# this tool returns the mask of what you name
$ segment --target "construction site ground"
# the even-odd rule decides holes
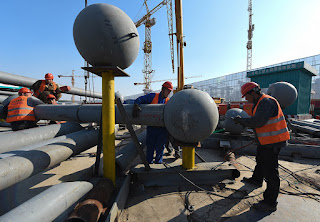
[[[257,188],[241,181],[243,177],[250,177],[255,164],[254,156],[237,156],[237,160],[240,166],[241,176],[234,181],[227,179],[218,184],[206,185],[199,185],[205,192],[196,187],[197,181],[193,181],[194,185],[159,187],[147,187],[137,183],[132,183],[125,207],[118,220],[122,222],[127,221],[230,221],[319,221],[320,211],[320,194],[319,190],[320,184],[320,172],[319,159],[291,159],[291,161],[280,160],[279,164],[307,181],[302,183],[281,168],[279,170],[281,178],[281,192],[278,199],[278,210],[271,213],[263,213],[250,208],[255,203],[262,199],[262,193],[266,187],[265,182],[262,188]],[[95,158],[96,146],[66,161],[55,167],[21,182],[4,190],[0,191],[0,216],[17,206],[55,184],[68,181],[91,180]],[[196,148],[197,153],[207,162],[219,165],[223,160],[220,150]],[[182,160],[176,159],[165,151],[164,162],[170,166],[180,167]],[[130,139],[115,141],[118,150],[130,141]],[[142,164],[138,156],[131,165]],[[200,159],[196,156],[196,163],[202,163]],[[311,193],[316,194],[307,196],[301,193]],[[186,210],[186,196],[189,203]],[[225,162],[222,166],[229,163]],[[291,195],[287,195],[289,191]]]

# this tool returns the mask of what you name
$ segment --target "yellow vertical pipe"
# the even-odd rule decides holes
[[[104,177],[110,179],[115,184],[116,175],[115,162],[115,117],[114,82],[114,75],[112,71],[107,71],[102,73],[102,129],[103,157],[103,161]]]
[[[195,166],[195,147],[182,147],[182,167],[183,167],[187,169],[193,169]]]

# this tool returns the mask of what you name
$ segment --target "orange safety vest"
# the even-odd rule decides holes
[[[41,80],[42,82],[39,88],[35,90],[34,94],[38,99],[39,97],[39,95],[44,91],[46,86],[46,82],[45,80]],[[57,87],[55,83],[56,82],[53,82],[54,90],[54,92],[57,88]]]
[[[286,121],[281,108],[279,104],[276,99],[268,95],[264,94],[260,98],[258,102],[253,111],[253,115],[255,115],[257,107],[262,99],[267,98],[273,99],[277,104],[278,108],[278,112],[277,116],[273,117],[271,117],[265,125],[259,128],[255,128],[256,133],[259,141],[261,145],[264,145],[276,143],[289,140],[290,138],[290,134],[289,134],[287,126]]]
[[[25,121],[36,121],[34,113],[34,108],[30,106],[27,105],[27,101],[28,97],[23,96],[19,96],[11,101],[8,106],[8,114],[6,120],[6,122]]]
[[[151,103],[152,104],[158,104],[159,94],[160,93],[156,93],[155,97],[154,98]],[[166,98],[165,100],[165,104],[168,102],[169,98]]]

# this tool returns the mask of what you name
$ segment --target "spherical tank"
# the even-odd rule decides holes
[[[293,104],[296,100],[298,95],[297,90],[291,83],[285,82],[277,82],[270,85],[267,91],[267,94],[277,99],[282,109],[286,108]]]
[[[231,134],[240,134],[244,131],[245,127],[244,127],[240,124],[236,124],[231,118],[238,116],[239,116],[242,118],[247,118],[251,117],[243,110],[238,108],[232,108],[227,111],[225,115],[226,118],[223,124],[224,129]]]
[[[167,129],[170,134],[177,140],[187,143],[195,143],[200,141],[211,135],[215,129],[218,123],[219,115],[217,107],[214,101],[208,93],[199,90],[193,89],[187,89],[178,92],[171,98],[165,106],[164,111],[164,122]]]
[[[135,60],[138,54],[139,48],[139,36],[135,25],[127,14],[115,6],[103,3],[91,5],[83,9],[78,15],[75,20],[73,28],[73,35],[75,44],[80,54],[87,62],[93,66],[118,66],[123,69],[129,67]]]

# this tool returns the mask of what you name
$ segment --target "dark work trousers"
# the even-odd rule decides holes
[[[264,178],[266,179],[267,187],[263,195],[265,201],[271,204],[276,203],[277,198],[279,193],[280,186],[280,182],[278,168],[278,156],[281,148],[282,147],[276,144],[270,144],[266,145],[261,145],[257,147],[256,162],[257,163],[255,167],[254,172],[252,177],[256,180],[262,183]]]
[[[37,125],[35,121],[14,121],[16,122],[11,122],[11,127],[13,131],[16,131],[26,129],[37,127]]]
[[[159,127],[149,127],[148,125],[147,130],[147,137],[146,142],[147,147],[146,156],[148,163],[153,163],[153,158],[155,160],[154,163],[162,163],[164,149],[166,144],[167,144],[168,138],[168,133],[166,129],[167,128]],[[155,158],[154,157],[154,151],[156,151],[156,155]]]

